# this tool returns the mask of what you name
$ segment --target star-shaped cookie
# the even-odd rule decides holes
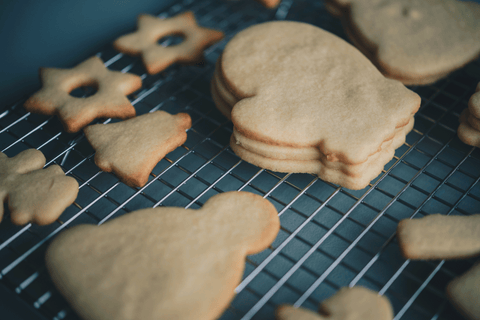
[[[81,318],[87,320],[182,319],[213,320],[218,318],[234,296],[234,289],[241,281],[244,269],[246,255],[257,253],[267,248],[274,240],[279,230],[280,224],[276,209],[268,200],[251,193],[234,191],[216,195],[208,200],[199,210],[170,207],[150,208],[129,213],[99,226],[87,225],[76,226],[60,234],[51,244],[46,253],[46,265],[54,283]]]
[[[98,124],[90,126],[84,129],[86,137],[89,142],[96,151],[95,162],[99,168],[106,172],[113,172],[126,184],[133,187],[143,187],[148,180],[148,176],[157,163],[167,154],[185,142],[187,138],[186,130],[191,127],[191,118],[187,113],[172,115],[164,111],[151,112],[125,121],[111,124]]]
[[[11,220],[14,224],[21,225],[31,222],[41,225],[49,224],[55,221],[62,213],[76,198],[78,191],[78,183],[74,178],[65,176],[61,168],[57,165],[52,165],[45,169],[42,169],[46,162],[44,155],[40,151],[33,149],[28,149],[16,155],[15,157],[9,158],[4,154],[0,152],[0,222],[2,220],[4,207],[3,203],[7,201],[11,216]]]
[[[149,74],[155,74],[162,71],[172,64],[177,62],[187,64],[197,63],[203,61],[203,51],[208,47],[222,39],[224,35],[221,31],[211,29],[198,26],[198,25],[192,12],[185,12],[174,17],[162,19],[149,15],[140,15],[138,18],[138,28],[136,32],[122,36],[113,43],[115,49],[126,54],[135,56],[140,54],[146,69]],[[161,38],[173,35],[180,36],[184,38],[183,42],[177,45],[164,47],[156,42]]]
[[[95,119],[104,117],[109,118],[127,119],[135,116],[135,110],[126,96],[139,89],[142,85],[141,78],[137,75],[108,70],[100,58],[95,56],[70,69],[40,68],[40,77],[43,87],[26,101],[24,105],[25,109],[30,112],[58,116],[62,122],[65,130],[70,133],[77,132]],[[98,91],[93,95],[86,98],[71,97],[70,92],[82,86],[94,86]]]
[[[298,308],[298,309],[291,306],[281,306],[277,311],[277,320],[345,320],[349,319],[362,320],[389,320],[393,319],[393,313],[392,308],[387,298],[381,296],[377,293],[363,287],[353,287],[351,288],[342,288],[332,297],[324,301],[320,306],[319,314],[313,312],[309,310]]]

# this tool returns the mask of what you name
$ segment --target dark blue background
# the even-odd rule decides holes
[[[133,31],[136,25],[136,18],[139,13],[146,13],[157,14],[174,0],[83,0],[79,1],[65,0],[38,1],[33,0],[13,1],[5,0],[0,2],[0,109],[39,89],[38,68],[43,66],[64,68],[71,67],[98,52],[102,47],[116,39],[120,35]]]
[[[176,0],[83,0],[79,1],[67,0],[51,0],[47,1],[23,0],[0,0],[0,109],[39,89],[38,67],[47,67],[70,68],[98,52],[102,47],[116,39],[120,35],[130,32],[135,28],[137,15],[141,13],[148,13],[155,14]]]

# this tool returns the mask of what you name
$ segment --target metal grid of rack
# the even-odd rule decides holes
[[[0,111],[0,150],[10,156],[28,148],[37,148],[47,156],[47,165],[54,163],[61,165],[66,173],[79,181],[80,191],[77,199],[54,224],[41,227],[29,224],[21,227],[12,225],[7,212],[0,226],[0,281],[47,319],[78,319],[53,286],[44,267],[44,252],[50,240],[61,230],[83,223],[100,224],[117,216],[145,207],[172,206],[198,208],[210,197],[218,193],[233,190],[244,190],[259,194],[271,201],[278,210],[282,226],[279,235],[270,248],[259,254],[247,258],[244,278],[236,290],[237,296],[220,319],[273,319],[275,306],[286,303],[313,309],[343,286],[363,285],[386,295],[392,303],[397,319],[450,319],[460,317],[447,301],[444,292],[447,283],[473,265],[474,260],[452,261],[409,261],[401,257],[395,237],[396,225],[400,219],[437,213],[467,215],[480,211],[480,151],[460,142],[456,136],[459,117],[480,78],[480,63],[476,61],[431,86],[413,88],[422,98],[422,106],[415,118],[415,127],[381,175],[363,190],[355,191],[344,189],[307,174],[282,174],[261,169],[239,159],[227,146],[233,127],[216,109],[210,97],[209,86],[215,62],[228,40],[239,31],[253,24],[274,19],[284,19],[308,22],[345,38],[340,22],[326,13],[322,1],[286,0],[275,10],[268,10],[253,1],[200,0],[182,0],[158,16],[167,17],[189,9],[193,11],[201,25],[223,30],[227,38],[206,50],[204,66],[173,66],[156,76],[147,76],[139,59],[116,53],[108,46],[98,54],[109,69],[138,74],[143,78],[143,87],[130,98],[139,115],[159,109],[173,113],[186,112],[191,115],[193,124],[185,144],[172,152],[155,167],[146,186],[142,188],[131,188],[119,182],[114,175],[100,171],[93,162],[94,152],[82,134],[66,134],[56,118],[26,113],[22,106],[23,101]],[[176,39],[165,38],[164,45]],[[104,123],[116,120],[102,119]]]

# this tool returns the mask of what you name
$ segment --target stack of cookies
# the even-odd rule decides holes
[[[280,172],[315,173],[322,179],[350,189],[362,189],[381,172],[385,164],[393,158],[394,150],[404,143],[406,134],[413,128],[413,116],[420,106],[420,97],[398,81],[385,78],[370,61],[355,48],[341,39],[319,28],[299,22],[271,22],[251,27],[241,32],[230,41],[218,61],[211,85],[212,95],[217,108],[235,124],[230,147],[241,158],[260,167]]]
[[[465,143],[473,146],[480,147],[480,83],[476,87],[476,92],[470,99],[468,104],[468,108],[463,111],[460,116],[460,125],[458,129],[458,135],[461,140]]]

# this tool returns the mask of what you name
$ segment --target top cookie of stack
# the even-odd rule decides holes
[[[387,79],[358,50],[338,37],[311,25],[297,22],[270,22],[251,27],[239,33],[227,45],[217,65],[212,85],[212,94],[219,111],[232,119],[234,130],[231,141],[232,148],[242,159],[264,168],[282,172],[301,172],[316,173],[323,179],[351,189],[362,189],[382,171],[384,165],[393,158],[394,152],[405,140],[405,136],[413,127],[413,115],[419,108],[420,98],[398,81]]]

